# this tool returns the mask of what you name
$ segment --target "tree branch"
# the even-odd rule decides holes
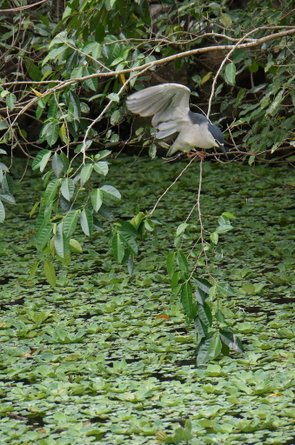
[[[48,1],[49,0],[41,0],[41,1],[31,4],[18,7],[7,9],[0,9],[0,13],[5,13],[18,12],[24,10],[30,9],[36,6],[38,6]]]

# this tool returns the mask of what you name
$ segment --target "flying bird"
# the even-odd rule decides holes
[[[149,87],[130,95],[127,99],[127,107],[130,111],[143,117],[152,116],[152,126],[156,128],[156,139],[164,139],[178,133],[174,142],[168,150],[168,157],[179,151],[188,153],[194,149],[208,149],[214,147],[220,148],[227,155],[224,145],[224,141],[223,134],[217,126],[211,123],[209,119],[203,114],[191,112],[189,102],[191,92],[189,88],[183,85],[175,83],[165,83],[160,85]]]

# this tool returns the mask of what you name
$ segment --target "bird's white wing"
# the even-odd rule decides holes
[[[157,128],[158,131],[156,137],[160,139],[169,136],[174,133],[181,130],[181,124],[186,121],[189,121],[189,107],[190,89],[183,85],[175,83],[167,83],[144,89],[133,94],[127,98],[127,108],[132,112],[144,116],[153,116],[152,125]]]

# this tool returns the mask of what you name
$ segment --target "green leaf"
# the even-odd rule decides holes
[[[120,110],[118,109],[116,109],[112,114],[110,119],[111,125],[115,125],[119,123],[122,117],[122,114]]]
[[[9,125],[8,124],[6,120],[5,119],[1,119],[0,117],[0,130],[4,130],[8,128]]]
[[[222,343],[228,347],[228,349],[233,351],[242,353],[243,351],[242,344],[239,338],[233,333],[231,329],[227,328],[226,328],[220,331],[220,338]]]
[[[86,236],[90,236],[92,234],[93,228],[93,216],[91,211],[87,209],[83,209],[80,215],[80,222],[82,230]]]
[[[97,212],[100,208],[103,202],[103,195],[102,191],[98,188],[93,190],[92,189],[90,196],[92,205],[95,212]]]
[[[70,201],[74,194],[75,190],[75,184],[72,178],[66,178],[62,180],[60,190],[63,197],[68,201]]]
[[[10,204],[15,204],[16,201],[15,200],[14,196],[8,192],[4,193],[1,193],[0,196],[0,200],[1,200]]]
[[[132,253],[136,255],[138,252],[138,246],[136,240],[137,235],[137,231],[134,227],[130,222],[124,222],[120,224],[120,234],[121,238],[125,243],[125,244]]]
[[[44,273],[47,280],[49,284],[53,287],[56,285],[56,275],[55,268],[52,262],[48,260],[47,260],[45,261],[44,262]]]
[[[93,164],[87,164],[82,167],[80,175],[80,181],[82,187],[89,179],[92,173],[93,169]]]
[[[41,252],[46,246],[51,236],[52,232],[52,224],[50,223],[41,226],[37,232],[35,238],[35,244],[38,251]]]
[[[63,172],[65,167],[63,162],[60,156],[55,152],[52,157],[52,169],[56,177],[59,178]]]
[[[274,115],[277,110],[279,106],[283,100],[284,96],[284,90],[280,90],[279,92],[273,100],[271,104],[267,110],[266,109],[266,114],[269,115]]]
[[[57,141],[59,136],[59,123],[56,121],[51,121],[47,123],[46,123],[42,128],[40,136],[40,140],[41,142],[45,141],[47,142],[49,146],[53,146]]]
[[[110,185],[105,185],[101,187],[101,190],[106,198],[111,200],[118,201],[121,199],[121,195],[119,191],[114,187]]]
[[[209,338],[203,338],[199,343],[197,347],[196,356],[196,362],[197,366],[200,366],[206,364],[209,360],[209,356],[208,351],[209,353],[209,347],[211,343],[211,337],[207,337]]]
[[[31,79],[35,81],[40,81],[42,78],[42,73],[38,66],[34,63],[32,59],[27,59],[25,62],[25,66],[28,73]]]
[[[57,227],[56,233],[53,239],[55,249],[58,255],[62,258],[64,258],[65,257],[66,249],[63,231],[63,226],[62,222],[58,224]]]
[[[187,259],[185,255],[182,251],[178,250],[176,254],[176,261],[178,266],[180,270],[183,274],[188,274],[189,270],[188,260]]]
[[[120,233],[121,232],[115,232],[115,234],[113,234],[112,241],[112,248],[114,256],[116,260],[119,264],[121,264],[124,258],[125,254],[125,244]]]
[[[230,212],[223,212],[221,216],[228,219],[236,219],[236,215]]]
[[[210,234],[210,238],[211,242],[215,245],[217,245],[219,240],[219,236],[217,232],[215,231],[211,233]]]
[[[180,224],[177,228],[176,233],[176,237],[178,237],[186,231],[186,228],[190,225],[187,223],[184,223]]]
[[[80,212],[79,210],[72,210],[67,213],[63,219],[63,230],[64,236],[68,239],[70,238],[75,231],[77,225],[78,219]]]
[[[75,253],[82,253],[83,251],[83,249],[80,243],[75,239],[71,238],[69,241],[69,245],[72,252],[73,251]]]
[[[5,219],[5,208],[1,200],[0,201],[0,223],[3,223]]]
[[[141,211],[134,215],[133,217],[130,221],[130,222],[136,230],[138,230],[144,220],[146,215],[145,214],[145,213]]]
[[[112,153],[110,150],[103,150],[99,152],[95,155],[95,160],[98,161],[103,159],[108,156]]]
[[[6,104],[7,106],[10,111],[13,110],[17,99],[15,95],[16,94],[10,93],[6,96]]]
[[[197,311],[197,306],[194,300],[193,301],[192,287],[190,283],[189,282],[185,282],[181,287],[181,292],[180,296],[182,305],[184,310],[184,312],[189,321],[191,321],[196,317]]]
[[[233,86],[235,85],[236,73],[236,67],[234,62],[231,62],[227,64],[225,68],[225,79],[227,83]]]
[[[219,332],[216,332],[213,336],[209,345],[208,350],[208,356],[210,360],[213,360],[217,358],[221,354],[222,348],[222,343],[220,337]]]
[[[100,175],[106,176],[107,175],[109,170],[108,166],[108,162],[104,161],[100,161],[102,162],[96,162],[94,165],[94,170]]]
[[[111,100],[113,102],[119,103],[120,102],[120,98],[118,94],[114,93],[111,93],[107,95],[107,98]]]
[[[196,281],[197,287],[195,292],[195,296],[198,302],[202,305],[204,305],[207,298],[208,298],[211,286],[211,284],[205,279],[199,279],[197,280]]]
[[[52,203],[56,196],[60,185],[60,180],[58,179],[54,179],[50,181],[47,186],[43,196],[45,205]]]
[[[217,235],[218,234],[224,234],[232,230],[233,228],[234,227],[230,224],[224,224],[222,225],[217,227],[215,231]]]
[[[175,257],[176,253],[174,252],[170,252],[167,256],[167,271],[170,277],[173,273],[175,269]]]
[[[44,149],[39,152],[38,153],[34,159],[32,163],[32,170],[35,170],[39,168],[41,172],[43,172],[49,160],[52,153],[50,150],[48,150]]]
[[[225,14],[227,13],[222,13],[220,16],[220,20],[222,24],[225,28],[230,28],[232,25],[232,20],[230,16],[231,15]]]

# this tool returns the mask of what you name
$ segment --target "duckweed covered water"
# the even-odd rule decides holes
[[[20,185],[17,195],[18,205],[9,209],[7,221],[2,227],[0,283],[1,313],[1,371],[0,444],[83,445],[98,443],[106,445],[129,444],[153,445],[160,443],[201,445],[208,444],[275,444],[294,445],[294,311],[294,171],[287,167],[258,167],[212,164],[205,162],[201,208],[205,226],[209,231],[215,227],[217,218],[223,211],[233,212],[237,217],[234,230],[223,237],[215,255],[210,257],[211,272],[220,282],[229,283],[233,291],[220,302],[231,325],[243,340],[245,352],[215,362],[204,368],[196,368],[194,355],[195,339],[193,328],[186,325],[179,302],[171,297],[165,264],[167,252],[173,247],[174,230],[185,219],[195,202],[198,183],[198,163],[194,164],[170,191],[159,205],[156,216],[160,222],[156,232],[143,242],[133,276],[115,263],[110,254],[107,235],[99,234],[84,244],[84,253],[74,259],[68,271],[68,280],[61,275],[59,282],[65,284],[53,290],[49,287],[40,273],[31,278],[28,272],[35,259],[35,252],[30,243],[34,225],[28,214],[40,186],[38,181],[28,175]],[[160,160],[137,159],[129,157],[114,161],[109,181],[122,192],[123,205],[114,212],[127,220],[138,210],[150,209],[164,190],[184,167],[185,163],[165,164]]]

